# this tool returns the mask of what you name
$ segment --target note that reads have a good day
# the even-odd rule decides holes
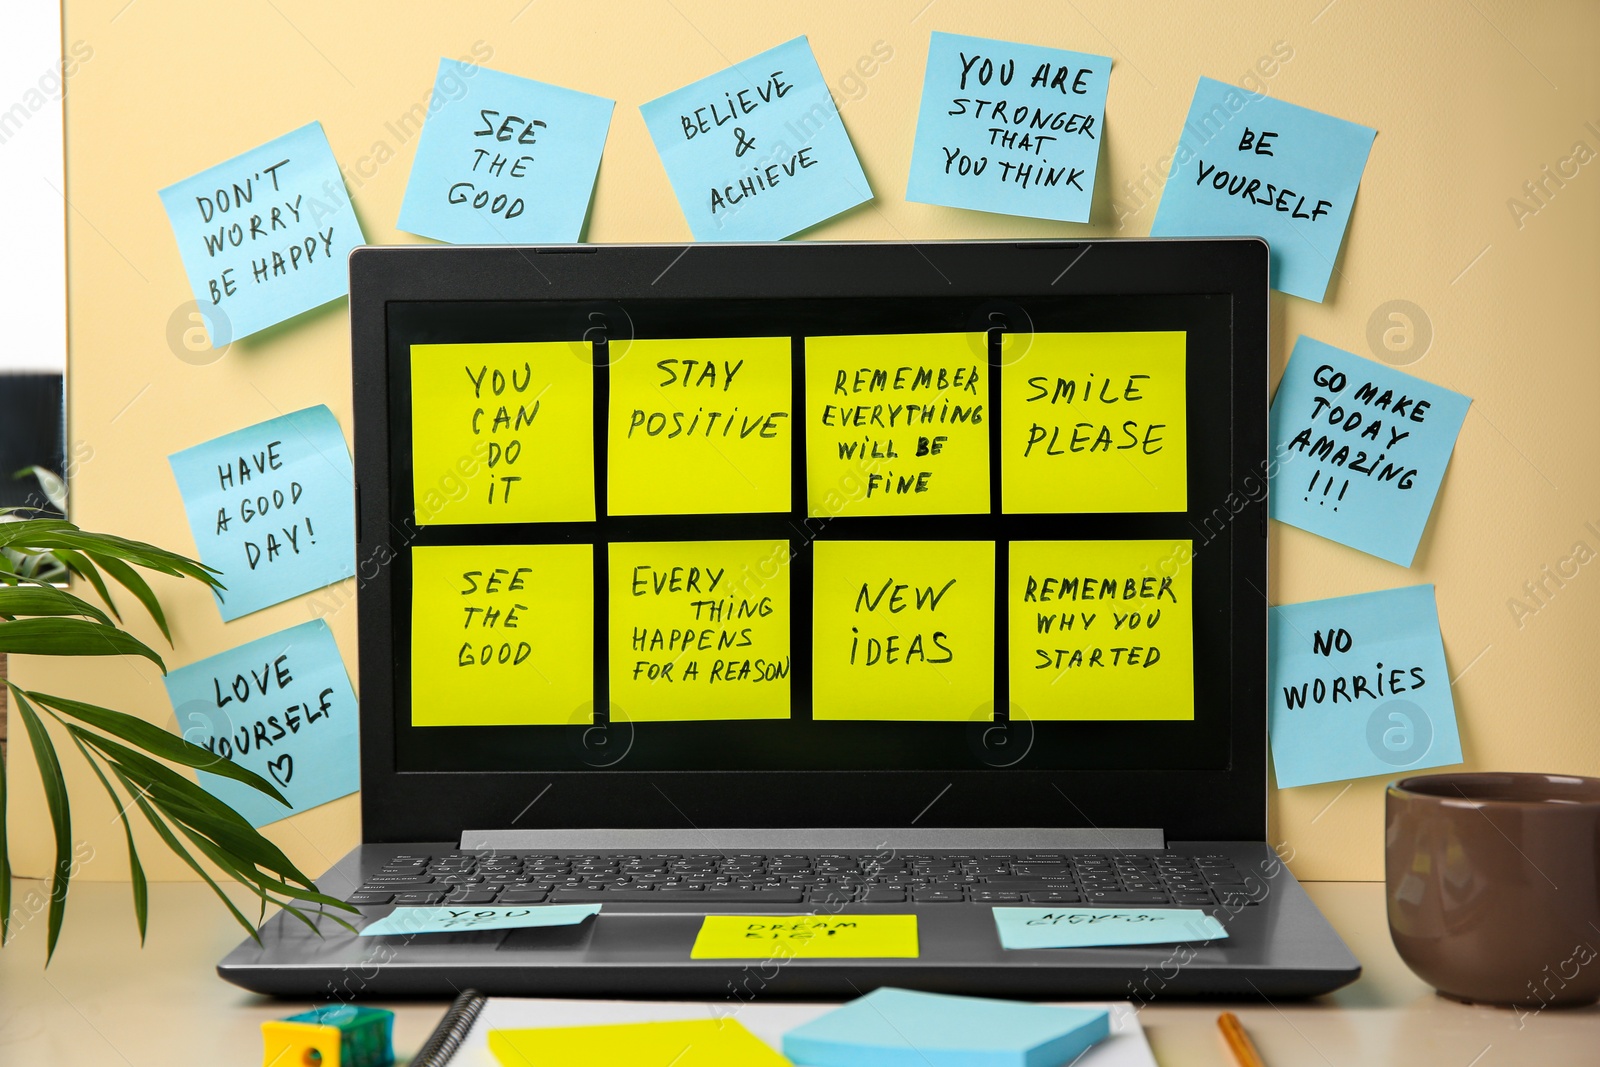
[[[318,405],[228,434],[169,456],[201,561],[219,570],[226,591],[216,594],[222,616],[227,622],[355,574],[354,497],[351,458],[338,422],[327,407]]]
[[[906,198],[912,201],[1039,218],[1088,222],[1101,141],[1102,125],[1112,61],[1106,57],[1044,47],[936,32],[932,34]]]

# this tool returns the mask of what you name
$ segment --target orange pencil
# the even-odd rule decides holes
[[[1236,1015],[1231,1012],[1223,1012],[1218,1019],[1218,1024],[1228,1047],[1239,1067],[1265,1067],[1264,1062]]]

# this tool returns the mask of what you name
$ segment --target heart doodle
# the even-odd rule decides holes
[[[268,761],[267,768],[273,779],[281,786],[286,786],[292,778],[293,772],[293,760],[291,754],[285,753],[276,759]]]

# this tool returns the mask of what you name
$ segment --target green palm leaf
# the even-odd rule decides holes
[[[93,756],[82,740],[74,733],[73,741],[101,783],[110,798],[124,829],[129,859],[131,888],[141,947],[145,944],[148,916],[148,889],[147,880],[136,850],[135,844],[125,806]]]
[[[19,688],[8,683],[18,712],[27,731],[39,770],[55,834],[56,858],[52,878],[51,897],[47,928],[47,966],[54,953],[64,916],[64,909],[72,871],[72,850],[70,810],[64,775],[52,743],[44,725]]]
[[[111,625],[111,619],[98,608],[64,590],[47,585],[19,585],[0,587],[0,616],[12,618],[19,616],[82,616],[94,619],[104,625]]]
[[[84,619],[63,617],[12,619],[0,625],[0,653],[11,653],[70,656],[139,655],[152,661],[165,673],[165,666],[160,656],[136,637],[115,627]]]

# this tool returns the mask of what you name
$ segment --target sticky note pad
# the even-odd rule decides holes
[[[411,549],[412,581],[410,670],[412,726],[587,724],[593,722],[593,547],[588,544],[421,546]]]
[[[600,912],[601,904],[590,904],[483,907],[450,906],[400,907],[360,929],[360,936],[406,936],[435,933],[449,933],[575,925]]]
[[[1202,941],[1227,938],[1227,931],[1218,920],[1199,909],[1152,908],[1136,909],[1095,908],[1043,908],[995,907],[992,912],[1002,946],[1007,949],[1078,948],[1126,946]]]
[[[993,542],[844,541],[818,540],[814,545],[813,638],[813,719],[967,720],[993,717],[994,686],[995,550]]]
[[[328,623],[317,618],[168,672],[164,682],[182,737],[271,781],[292,807],[287,807],[244,783],[200,770],[197,775],[199,784],[258,828],[356,791],[359,786],[359,706]]]
[[[924,993],[884,986],[784,1034],[783,1050],[795,1063],[809,1067],[856,1067],[865,1063],[877,1067],[1062,1067],[1111,1034],[1108,1010],[1101,1008],[1065,1008],[1013,1001]]]
[[[1184,539],[1159,540],[1015,542],[1010,545],[1009,600],[1011,701],[1027,718],[1038,720],[1169,720],[1194,718],[1194,673],[1191,541]]]
[[[560,1064],[602,1064],[632,1067],[785,1067],[790,1062],[759,1039],[733,1018],[555,1028],[488,1031],[488,1045],[502,1067],[547,1067]]]
[[[872,192],[806,37],[801,36],[647,103],[639,108],[696,241],[768,241],[786,238],[872,198]]]
[[[987,336],[982,333],[948,333],[809,337],[805,339],[808,510],[812,516],[974,514],[990,512],[988,408],[989,389]]]
[[[634,339],[610,367],[608,512],[613,515],[787,512],[791,509],[792,438],[790,341],[790,338]]]
[[[417,524],[591,521],[595,518],[593,411],[593,356],[590,342],[556,342],[414,345],[411,350],[413,494]]]
[[[1275,607],[1269,611],[1269,732],[1277,785],[1283,788],[1460,763],[1463,758],[1432,584]]]
[[[1002,334],[1002,503],[1006,513],[1186,511],[1188,499],[1186,336],[1183,332],[1129,332]]]
[[[931,36],[906,198],[911,201],[1023,216],[1077,222],[1089,221],[1112,60],[1105,56],[934,31]]]
[[[1205,77],[1201,77],[1174,153],[1173,165],[1151,228],[1151,236],[1260,236],[1269,242],[1271,287],[1319,303],[1325,296],[1376,130]]]
[[[1272,404],[1270,419],[1273,461],[1269,466],[1269,509],[1274,518],[1407,567],[1411,566],[1471,401],[1468,397],[1305,336],[1298,338]]]
[[[449,243],[473,244],[575,242],[580,238],[614,107],[612,100],[445,58],[440,61],[428,114],[421,132],[398,223],[400,229]]]
[[[920,954],[916,915],[706,915],[694,943],[690,958],[699,959],[877,958],[916,958]]]
[[[228,622],[355,574],[354,492],[351,457],[338,421],[326,406],[317,405],[238,430],[169,456],[201,561],[219,570],[226,589],[215,594],[223,620]]]
[[[160,196],[176,238],[182,260],[213,349],[348,294],[347,255],[365,241],[337,164],[320,123],[313,122],[161,190]]]
[[[614,542],[609,549],[610,698],[612,719],[644,721],[784,718],[790,712],[790,548],[787,541]]]

